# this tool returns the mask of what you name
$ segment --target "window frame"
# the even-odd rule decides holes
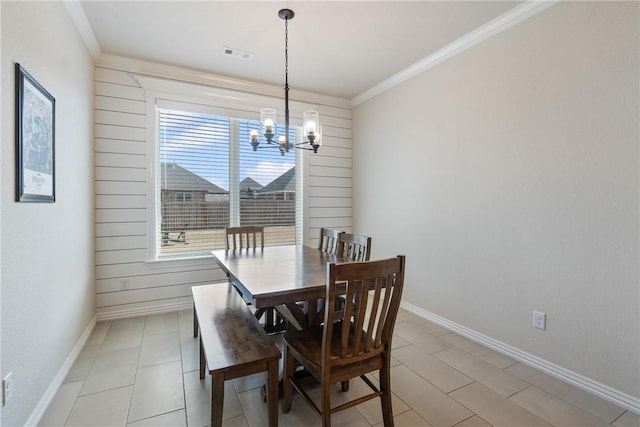
[[[158,129],[159,117],[158,108],[173,108],[216,115],[222,115],[237,119],[259,120],[259,111],[261,107],[283,104],[282,99],[232,90],[145,76],[134,76],[145,92],[146,116],[147,190],[147,264],[185,262],[200,259],[210,259],[213,255],[192,255],[158,258],[158,221],[161,206],[159,186],[156,186],[159,161]],[[296,178],[296,216],[295,239],[301,245],[304,226],[306,192],[304,182],[304,170],[308,162],[308,151],[295,149],[286,154],[295,156]],[[314,105],[300,102],[294,102],[290,116],[294,122],[302,122],[302,111],[318,107]],[[277,109],[278,117],[284,117],[284,110]],[[236,161],[238,156],[236,151],[236,155],[230,155],[230,161]],[[302,132],[297,132],[301,138]]]
[[[193,194],[186,192],[176,192],[175,195],[176,196],[174,201],[177,203],[185,203],[192,202],[193,198]],[[179,194],[182,197],[178,197]]]

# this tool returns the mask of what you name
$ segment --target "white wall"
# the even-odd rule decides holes
[[[354,230],[373,235],[373,257],[407,254],[406,302],[636,398],[640,398],[639,192],[639,4],[635,2],[561,2],[524,22],[473,47],[414,78],[353,108],[354,154]],[[531,328],[533,309],[547,312],[547,331]]]
[[[2,20],[2,54],[1,203],[2,303],[1,320],[2,376],[13,371],[15,382],[15,394],[2,413],[2,423],[7,426],[24,426],[95,314],[92,130],[93,86],[93,63],[61,2],[0,2]],[[14,158],[14,62],[19,63],[43,85],[56,99],[56,203],[15,203]]]
[[[212,259],[147,263],[147,186],[148,172],[146,123],[146,93],[134,76],[147,76],[230,89],[248,90],[261,95],[274,96],[283,101],[281,88],[231,79],[185,69],[118,57],[104,55],[98,60],[95,70],[95,103],[96,273],[96,301],[98,319],[107,319],[192,306],[191,286],[223,280],[227,278]],[[307,192],[305,200],[303,235],[307,244],[315,246],[320,227],[351,227],[351,109],[347,100],[309,94],[297,94],[292,90],[292,101],[311,102],[322,116],[324,143],[318,154],[308,155],[305,165],[305,176]],[[122,289],[121,282],[126,278],[129,283],[129,289]]]

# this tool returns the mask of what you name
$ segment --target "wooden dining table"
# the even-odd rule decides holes
[[[322,314],[318,312],[318,302],[326,296],[327,262],[350,262],[347,258],[326,253],[318,249],[300,245],[288,245],[286,246],[269,246],[264,248],[235,250],[213,250],[212,254],[219,265],[227,274],[230,280],[239,291],[246,298],[257,308],[275,307],[279,314],[294,328],[301,329],[320,322]]]

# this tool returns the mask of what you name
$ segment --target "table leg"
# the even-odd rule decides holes
[[[287,327],[292,327],[297,330],[302,330],[306,328],[307,322],[306,316],[297,304],[293,303],[288,303],[283,305],[279,305],[274,307],[280,315],[287,323]]]

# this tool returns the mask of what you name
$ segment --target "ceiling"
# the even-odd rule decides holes
[[[280,8],[291,8],[296,15],[289,23],[289,83],[292,90],[299,89],[351,99],[522,3],[517,1],[395,1],[101,1],[80,1],[81,5],[102,53],[135,58],[255,81],[280,85],[284,85],[284,21],[277,16]],[[225,47],[253,53],[250,60],[223,54]]]

